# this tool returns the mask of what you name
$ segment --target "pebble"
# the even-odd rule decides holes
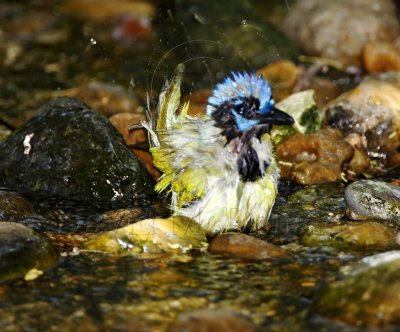
[[[345,198],[349,211],[349,215],[354,219],[368,219],[373,218],[391,221],[400,221],[400,186],[376,180],[360,180],[348,185],[345,191]]]
[[[248,260],[258,260],[281,259],[288,259],[288,255],[285,250],[260,239],[241,233],[224,233],[214,238],[210,245],[210,249],[211,253],[224,255],[230,257]]]

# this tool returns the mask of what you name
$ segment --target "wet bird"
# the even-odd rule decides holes
[[[290,125],[294,123],[293,117],[274,107],[274,101],[269,83],[254,73],[233,73],[221,83],[217,84],[208,102],[206,115],[192,117],[187,114],[188,105],[184,106],[179,115],[177,114],[179,90],[179,79],[175,80],[160,96],[160,115],[159,122],[152,134],[153,146],[150,150],[153,156],[155,166],[164,172],[154,188],[159,192],[171,191],[171,206],[175,214],[186,216],[195,219],[210,236],[228,230],[254,230],[263,227],[267,222],[276,196],[279,171],[273,152],[273,146],[269,133],[273,125]]]

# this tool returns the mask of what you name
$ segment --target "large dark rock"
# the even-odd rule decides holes
[[[63,97],[52,101],[41,107],[38,115],[0,144],[0,185],[41,200],[61,201],[79,205],[97,207],[103,210],[119,207],[132,206],[146,206],[150,203],[153,192],[153,182],[146,170],[138,160],[125,145],[123,139],[106,118],[91,110],[84,104],[76,99]]]

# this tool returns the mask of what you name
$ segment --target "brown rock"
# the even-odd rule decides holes
[[[145,120],[145,116],[143,114],[133,113],[123,112],[125,113],[119,113],[114,115],[109,118],[109,120],[117,130],[121,133],[125,140],[125,143],[129,146],[133,146],[147,142],[147,133],[145,129],[140,128],[133,130],[128,130],[132,125],[139,124],[140,122]]]
[[[396,9],[394,3],[389,0],[358,0],[354,1],[342,0],[331,1],[313,0],[302,0],[296,2],[288,13],[284,24],[286,32],[294,39],[299,42],[300,46],[309,54],[331,59],[338,61],[344,66],[361,66],[361,54],[365,44],[371,41],[392,42],[399,34],[399,24],[396,15]]]
[[[157,180],[161,175],[162,173],[154,166],[153,159],[152,155],[148,152],[143,150],[137,149],[131,149],[132,151],[139,159],[145,166],[147,170],[153,178],[153,179]]]
[[[230,332],[235,331],[248,332],[252,332],[256,331],[255,326],[244,318],[233,312],[222,309],[204,309],[182,314],[179,316],[177,320],[168,327],[167,332],[179,331],[192,332]]]
[[[393,44],[385,42],[370,42],[365,45],[362,55],[364,65],[365,69],[369,72],[377,72],[395,70],[400,70],[400,53]]]
[[[278,159],[281,170],[281,177],[293,180],[298,183],[310,185],[327,182],[332,182],[340,180],[343,164],[351,159],[353,155],[353,149],[350,144],[344,141],[342,135],[338,130],[327,128],[311,134],[297,134],[288,137],[278,144],[276,151],[276,155]]]
[[[310,246],[332,246],[338,248],[350,248],[358,250],[387,250],[398,247],[396,243],[396,232],[390,227],[380,223],[371,221],[369,222],[359,222],[335,225],[335,224],[319,223],[321,224],[310,225],[303,230],[302,239],[303,244]]]
[[[61,90],[54,93],[54,97],[64,96],[75,97],[81,100],[93,109],[102,114],[108,117],[114,114],[124,112],[135,112],[138,107],[138,103],[135,97],[128,93],[124,87],[114,84],[95,81],[89,82],[80,86],[65,90]]]
[[[289,96],[293,91],[293,89],[298,79],[298,77],[301,71],[292,61],[286,60],[280,60],[258,70],[257,73],[260,74],[271,83],[272,88],[275,101],[279,101]]]
[[[185,102],[189,101],[189,109],[188,114],[192,116],[199,115],[204,115],[206,112],[206,107],[208,102],[208,98],[211,96],[212,92],[209,90],[199,90],[189,95],[185,96],[184,101],[185,99]]]
[[[225,233],[214,238],[210,245],[210,252],[217,254],[222,254],[230,257],[253,260],[280,259],[287,259],[288,257],[287,253],[282,249],[263,240],[241,233]]]
[[[388,162],[393,155],[396,154],[400,146],[400,76],[398,72],[390,72],[372,76],[366,78],[355,88],[341,95],[327,106],[325,110],[325,121],[327,125],[340,129],[346,139],[354,148],[358,149],[368,156],[370,166],[367,172],[373,174],[382,172],[389,166]]]

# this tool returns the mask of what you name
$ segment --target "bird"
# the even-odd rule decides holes
[[[269,134],[273,125],[292,125],[295,121],[290,115],[276,108],[270,83],[254,72],[233,72],[214,87],[206,107],[206,114],[201,116],[188,116],[188,103],[182,107],[179,114],[180,84],[181,74],[177,74],[170,84],[160,95],[158,122],[153,128],[147,128],[151,134],[153,163],[163,174],[155,185],[155,190],[159,193],[169,193],[171,198],[170,206],[174,214],[191,218],[201,225],[207,235],[212,236],[231,230],[247,232],[254,231],[266,225],[277,194],[277,187],[279,176],[279,169],[274,156],[273,145]]]

